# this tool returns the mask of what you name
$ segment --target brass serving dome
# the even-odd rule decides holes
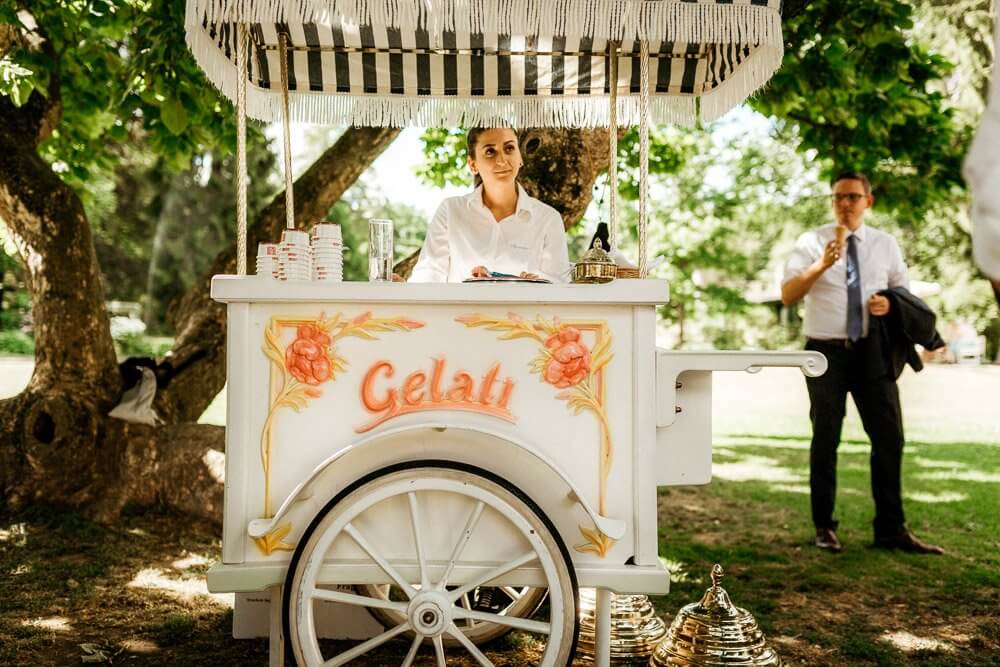
[[[611,603],[610,656],[612,665],[645,664],[666,632],[666,625],[657,615],[647,595],[613,594]],[[594,661],[596,624],[596,590],[589,588],[580,588],[580,629],[577,650],[577,657],[589,662]]]
[[[616,277],[617,268],[614,262],[603,248],[600,238],[595,238],[592,247],[578,260],[574,266],[573,282],[580,283],[608,283]]]
[[[648,663],[652,667],[698,666],[703,667],[741,666],[752,667],[780,667],[782,663],[779,657],[767,644],[764,636],[752,615],[744,609],[734,606],[727,593],[719,584],[723,576],[722,566],[715,564],[711,573],[712,585],[705,593],[700,602],[687,605],[678,614],[663,640],[656,649]]]

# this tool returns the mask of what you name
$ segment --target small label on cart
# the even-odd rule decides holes
[[[356,433],[364,433],[396,417],[415,412],[437,410],[456,410],[477,412],[512,422],[517,422],[508,407],[516,383],[509,376],[500,381],[501,367],[499,362],[493,364],[478,382],[471,373],[464,370],[455,371],[447,381],[446,360],[442,358],[431,359],[430,369],[412,371],[396,387],[392,381],[396,371],[392,362],[385,360],[376,361],[365,374],[360,390],[361,401],[366,410],[377,416],[371,421],[355,428]]]

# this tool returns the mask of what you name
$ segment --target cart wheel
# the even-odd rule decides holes
[[[492,613],[521,618],[531,618],[546,599],[547,589],[522,586],[501,586],[499,587],[479,587],[463,595],[456,603],[466,609],[477,609],[488,610]],[[480,622],[470,618],[455,622],[473,644],[480,645],[499,638],[513,631],[513,628],[489,623]],[[358,585],[357,589],[359,594],[369,597],[405,601],[405,594],[398,586],[380,585]],[[370,614],[386,628],[392,628],[404,621],[404,615],[393,611],[379,608],[368,608]],[[461,645],[456,639],[446,635],[444,642],[446,646]]]
[[[284,626],[295,660],[301,665],[342,665],[371,652],[394,637],[409,634],[408,650],[402,664],[409,667],[423,644],[430,644],[439,666],[446,665],[445,638],[454,640],[447,648],[451,656],[470,654],[481,666],[492,664],[469,637],[467,620],[522,631],[546,642],[540,664],[544,667],[563,666],[571,661],[577,638],[577,585],[568,552],[549,520],[533,502],[503,480],[481,469],[449,462],[429,461],[395,465],[363,478],[334,498],[315,518],[300,541],[291,561],[285,583]],[[523,566],[539,569],[549,592],[548,618],[536,620],[468,608],[462,605],[463,596]],[[318,641],[314,617],[314,602],[324,600],[393,612],[398,622],[380,635],[345,650]],[[323,588],[322,571],[327,554],[335,548],[349,548],[362,555],[388,576],[405,599],[397,601],[379,592],[374,595]],[[514,554],[472,580],[451,585],[455,569],[469,543],[484,545],[496,553]],[[405,516],[393,516],[392,524],[410,525],[409,534],[391,535],[391,543],[374,536],[386,508],[400,508]],[[432,544],[441,534],[442,506],[450,516],[462,516],[448,545]],[[409,544],[410,554],[386,556],[387,547],[398,549]],[[492,528],[477,535],[476,528],[481,522]]]

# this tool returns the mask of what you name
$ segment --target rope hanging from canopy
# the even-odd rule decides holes
[[[187,42],[212,83],[235,100],[237,72],[235,66],[236,25],[248,24],[251,39],[247,114],[264,122],[281,119],[283,102],[279,77],[282,35],[286,41],[290,114],[293,121],[374,126],[430,126],[507,124],[516,126],[607,127],[610,122],[609,96],[613,83],[617,94],[617,121],[623,125],[639,124],[639,42],[649,41],[650,122],[692,124],[696,119],[695,98],[700,98],[701,119],[710,121],[731,109],[764,84],[781,63],[782,49],[779,0],[385,0],[376,3],[359,0],[268,0],[187,0]],[[609,40],[618,42],[617,67],[612,67]]]

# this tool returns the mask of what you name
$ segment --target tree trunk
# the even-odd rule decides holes
[[[552,206],[562,215],[565,228],[569,229],[580,221],[592,199],[593,186],[598,176],[608,168],[610,155],[608,129],[596,129],[530,128],[519,132],[519,144],[525,161],[518,179],[530,195]]]

